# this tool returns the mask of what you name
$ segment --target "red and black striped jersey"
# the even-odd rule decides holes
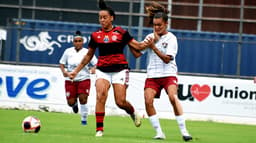
[[[114,27],[112,30],[107,32],[100,29],[98,31],[94,32],[91,34],[91,38],[89,44],[89,48],[98,48],[99,50],[99,55],[98,59],[97,68],[104,72],[117,72],[128,68],[128,63],[123,52],[125,47],[133,38],[129,33],[129,32],[125,30],[120,27]]]

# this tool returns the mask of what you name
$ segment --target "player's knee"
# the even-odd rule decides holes
[[[146,96],[145,97],[145,105],[153,105],[154,100],[155,99],[147,96]]]
[[[75,100],[68,100],[67,103],[71,108],[76,102]]]
[[[80,104],[86,104],[87,102],[87,100],[85,99],[80,99],[79,102],[80,100]]]
[[[82,104],[86,104],[87,102],[87,95],[80,95],[79,98],[79,102]]]

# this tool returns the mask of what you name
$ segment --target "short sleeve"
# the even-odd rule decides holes
[[[133,38],[128,31],[124,31],[126,32],[123,34],[123,40],[125,43],[129,43]]]
[[[88,47],[96,49],[94,48],[97,48],[97,44],[94,38],[93,34],[91,34],[90,39],[88,46]]]
[[[60,64],[64,64],[65,65],[67,61],[67,55],[68,57],[67,53],[67,49],[66,49],[63,54],[59,61]]]
[[[173,34],[173,37],[172,35],[168,41],[168,45],[166,53],[168,55],[174,56],[175,57],[178,51],[178,46],[177,39]]]

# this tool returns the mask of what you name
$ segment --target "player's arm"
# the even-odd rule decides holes
[[[149,37],[150,38],[148,38],[145,40],[141,42],[139,42],[134,39],[131,40],[128,44],[128,45],[136,50],[140,51],[145,49],[150,45],[153,43],[154,43],[154,39]]]
[[[90,61],[94,55],[96,49],[94,48],[88,48],[88,52],[83,58],[79,65],[70,73],[69,72],[69,77],[72,79],[76,78],[75,77],[78,73],[80,71],[86,66],[84,65],[87,65]]]
[[[91,74],[95,74],[96,72],[97,65],[96,67],[96,65],[98,60],[95,55],[94,55],[91,60],[90,62],[93,66],[89,68],[91,69],[89,69]]]
[[[134,56],[136,58],[140,57],[142,54],[140,51],[141,50],[138,50],[130,46],[129,47],[129,48],[131,52]]]
[[[163,53],[159,50],[158,49],[155,45],[156,44],[151,44],[150,47],[160,58],[163,62],[167,64],[174,59],[172,55],[167,55]]]
[[[64,64],[60,64],[60,68],[64,77],[68,77],[68,73],[65,69],[65,65]]]

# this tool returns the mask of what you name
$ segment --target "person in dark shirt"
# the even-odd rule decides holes
[[[144,49],[153,42],[153,39],[149,39],[143,42],[139,42],[134,39],[129,33],[129,32],[120,27],[113,26],[113,22],[115,18],[115,13],[112,8],[108,7],[103,0],[99,0],[99,5],[100,9],[99,14],[99,21],[102,27],[97,31],[96,31],[91,34],[91,39],[88,45],[88,53],[86,54],[81,62],[69,75],[72,80],[82,68],[90,61],[98,47],[99,52],[98,61],[96,67],[96,91],[97,95],[95,112],[96,116],[96,137],[100,137],[103,136],[104,126],[103,127],[105,112],[105,106],[108,95],[108,92],[112,83],[114,93],[114,97],[116,105],[120,108],[126,111],[131,117],[136,127],[139,127],[141,124],[141,118],[134,108],[126,99],[126,88],[128,87],[129,77],[129,72],[128,63],[123,52],[126,45],[128,45],[131,51],[135,55],[140,50]]]

